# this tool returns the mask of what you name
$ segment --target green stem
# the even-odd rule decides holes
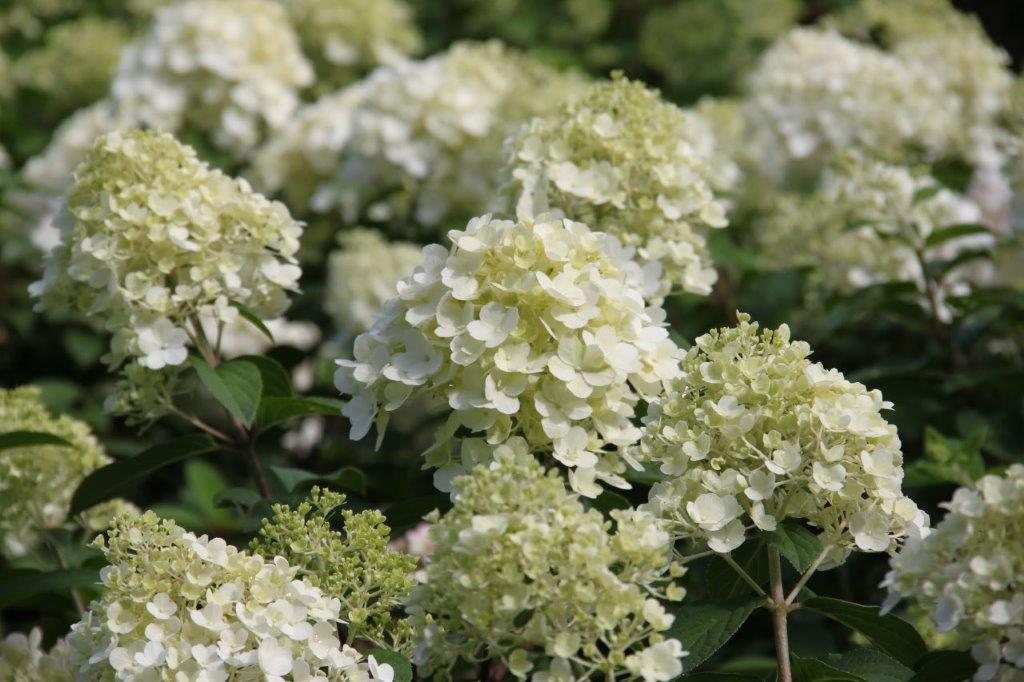
[[[782,583],[780,556],[778,550],[769,547],[768,552],[771,595],[769,605],[773,618],[773,625],[778,671],[777,682],[792,682],[792,675],[789,650],[787,617],[790,606],[786,601],[785,594]]]
[[[731,566],[744,581],[754,589],[757,594],[764,597],[768,596],[764,589],[732,558],[731,554],[726,553],[720,555],[724,561]]]

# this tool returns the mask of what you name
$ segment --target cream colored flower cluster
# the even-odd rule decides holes
[[[784,172],[788,163],[810,160],[827,161],[835,151],[852,147],[887,156],[902,156],[910,146],[920,147],[930,158],[940,156],[953,146],[961,132],[956,98],[930,73],[871,46],[859,44],[827,29],[797,28],[769,49],[750,76],[747,109],[748,122],[759,144],[764,146],[763,162],[770,173]]]
[[[932,531],[921,539],[907,541],[901,552],[891,559],[891,570],[883,583],[890,590],[885,609],[891,608],[903,598],[929,613],[937,632],[953,639],[953,646],[968,647],[980,667],[973,679],[1009,681],[1024,678],[1024,467],[1014,463],[1000,476],[988,474],[971,486],[959,488],[945,506],[949,511]]]
[[[165,133],[132,131],[112,133],[97,140],[88,159],[78,169],[63,218],[61,246],[50,254],[43,279],[31,287],[45,309],[67,308],[99,319],[114,336],[106,361],[115,366],[129,359],[151,371],[184,364],[190,337],[198,334],[198,315],[209,315],[221,323],[230,323],[239,313],[230,303],[240,303],[266,318],[278,316],[288,305],[288,291],[295,290],[301,270],[294,260],[302,227],[290,218],[286,208],[251,191],[247,183],[229,177],[199,161],[194,151]]]
[[[303,55],[284,8],[270,0],[192,0],[158,9],[149,32],[125,49],[112,85],[112,95],[116,102],[138,122],[168,132],[178,132],[190,125],[207,134],[217,146],[240,157],[252,149],[267,131],[281,127],[298,107],[298,90],[313,83],[313,70]]]
[[[411,9],[405,0],[375,0],[368,2],[361,0],[282,0],[307,54],[317,66],[318,85],[342,86],[377,66],[395,63],[422,49],[422,37],[413,20]]]
[[[349,223],[365,219],[390,225],[412,221],[410,228],[433,228],[447,221],[459,221],[499,207],[503,139],[531,117],[552,111],[579,92],[581,80],[558,72],[529,57],[495,42],[454,44],[449,50],[424,60],[404,62],[375,70],[361,85],[367,92],[354,114],[351,132],[333,183],[333,200],[324,189],[321,201],[339,206]]]
[[[791,341],[785,325],[774,331],[762,331],[743,314],[737,327],[718,329],[699,338],[682,363],[683,377],[674,383],[663,400],[653,405],[644,421],[644,436],[635,456],[656,462],[669,478],[653,487],[645,510],[666,520],[674,536],[706,541],[712,550],[724,553],[741,546],[749,529],[773,530],[786,518],[802,519],[819,530],[823,545],[831,549],[823,565],[840,565],[854,547],[865,552],[893,551],[902,537],[918,533],[928,519],[902,491],[902,456],[896,428],[885,421],[880,412],[892,406],[876,391],[846,380],[841,373],[808,360],[811,350],[805,342]]]
[[[41,648],[43,633],[39,627],[35,627],[26,635],[18,632],[7,635],[0,643],[0,680],[7,682],[75,682],[76,678],[69,662],[70,649],[63,640],[57,643],[48,653]]]
[[[656,296],[664,296],[674,283],[691,292],[709,294],[716,277],[705,244],[705,231],[726,226],[725,209],[712,192],[710,154],[715,144],[709,127],[695,115],[682,111],[640,83],[620,77],[593,85],[572,103],[546,118],[536,118],[521,129],[512,145],[509,173],[519,198],[518,213],[532,214],[555,210],[612,235],[637,250],[642,260],[662,263],[664,281]]]
[[[65,416],[53,417],[40,400],[40,392],[37,388],[27,386],[8,390],[0,388],[0,433],[23,431],[51,434],[68,441],[70,445],[31,445],[4,450],[0,459],[0,493],[4,501],[0,508],[0,554],[10,558],[22,557],[37,548],[41,532],[65,525],[72,494],[85,475],[111,462],[86,423]],[[129,505],[120,499],[93,508],[81,520],[88,529],[101,530],[114,510],[129,510]]]
[[[417,630],[418,644],[414,659],[423,675],[450,668],[458,659],[473,661],[500,657],[519,680],[535,671],[534,680],[620,679],[671,680],[682,673],[681,657],[685,654],[679,641],[661,636],[674,620],[657,599],[681,600],[685,592],[673,582],[684,569],[671,563],[672,541],[652,516],[633,510],[611,511],[615,526],[567,492],[557,471],[545,471],[522,438],[514,438],[496,449],[491,463],[455,480],[455,508],[434,520],[430,534],[437,547],[425,569],[425,582],[414,589],[407,606]]]
[[[379,231],[357,228],[339,234],[341,248],[331,253],[328,259],[327,286],[325,308],[334,321],[337,329],[352,334],[366,332],[374,323],[387,301],[397,296],[397,283],[411,274],[423,259],[420,246],[407,242],[388,242]]]
[[[952,316],[946,302],[949,297],[969,293],[972,282],[985,281],[993,268],[984,261],[965,261],[962,265],[948,269],[937,281],[926,280],[923,262],[952,262],[959,256],[990,248],[995,245],[995,237],[987,232],[967,234],[929,245],[946,228],[980,223],[983,214],[976,202],[942,187],[930,176],[913,173],[909,168],[847,155],[825,177],[819,192],[809,198],[785,197],[779,200],[775,211],[762,227],[759,238],[770,261],[783,267],[800,266],[812,267],[811,286],[817,296],[844,292],[886,282],[912,282],[920,292],[923,307],[935,307],[935,315],[946,321]]]
[[[149,511],[140,517],[118,519],[105,540],[101,537],[94,543],[104,551],[109,565],[101,573],[104,591],[67,637],[72,662],[81,679],[139,680],[146,679],[226,680],[230,679],[392,681],[392,668],[363,660],[360,653],[339,641],[338,632],[340,602],[295,575],[297,570],[280,556],[268,561],[239,550],[217,538],[197,537]]]
[[[680,352],[663,325],[664,310],[645,307],[645,297],[657,283],[657,263],[642,270],[616,238],[567,219],[544,216],[517,222],[484,216],[471,220],[465,230],[450,231],[451,249],[434,244],[423,249],[423,263],[398,285],[398,296],[388,302],[373,328],[355,339],[354,360],[338,360],[337,387],[352,397],[342,411],[352,422],[351,437],[361,439],[375,420],[381,435],[390,414],[413,396],[434,395],[445,399],[453,412],[428,458],[428,465],[444,468],[443,479],[474,465],[474,461],[451,462],[448,445],[459,428],[485,433],[489,443],[503,442],[510,433],[522,434],[536,450],[547,451],[568,468],[573,489],[593,498],[601,491],[597,481],[625,489],[625,462],[615,450],[636,442],[641,433],[631,421],[637,401],[659,395],[665,382],[677,377]]]

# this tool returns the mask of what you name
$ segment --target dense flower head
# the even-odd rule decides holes
[[[33,91],[45,97],[50,102],[66,111],[91,103],[106,93],[123,47],[128,43],[129,34],[126,26],[118,21],[94,17],[86,17],[59,24],[47,33],[44,44],[20,56],[13,66],[13,76],[19,88]]]
[[[250,547],[253,552],[266,557],[282,556],[298,570],[298,576],[320,589],[328,596],[340,600],[340,613],[348,631],[347,642],[360,641],[391,649],[402,648],[408,639],[408,624],[404,621],[395,622],[391,614],[398,609],[412,587],[411,575],[418,563],[416,557],[389,549],[390,531],[381,512],[376,510],[356,512],[340,508],[343,532],[333,530],[330,518],[346,501],[345,495],[313,487],[308,499],[293,508],[280,504],[274,505],[272,517],[264,519],[259,534]]]
[[[340,360],[335,385],[352,398],[342,411],[352,422],[352,438],[363,438],[376,418],[381,435],[390,414],[413,396],[434,395],[445,399],[453,412],[428,457],[428,465],[442,468],[442,479],[472,466],[472,457],[464,451],[461,463],[451,460],[449,442],[460,428],[484,434],[490,443],[502,442],[511,432],[523,435],[533,448],[549,452],[569,469],[574,489],[592,497],[601,492],[597,481],[625,488],[625,463],[614,449],[633,444],[641,435],[631,421],[639,398],[650,399],[661,391],[664,382],[677,377],[680,352],[663,325],[664,310],[646,307],[645,296],[657,282],[657,263],[642,269],[616,238],[567,219],[545,216],[517,221],[493,219],[490,215],[472,219],[464,230],[450,231],[451,248],[433,245],[424,248],[422,265],[398,284],[398,295],[387,304],[372,328],[355,339],[354,360]]]
[[[949,268],[929,290],[919,253],[926,262],[953,262],[956,257],[992,247],[996,238],[988,232],[977,232],[929,245],[929,238],[948,227],[981,223],[982,211],[973,200],[940,186],[934,178],[899,166],[855,156],[844,156],[826,173],[818,193],[807,198],[780,195],[775,209],[761,227],[758,238],[769,261],[781,267],[811,267],[810,286],[815,297],[848,292],[874,284],[903,282],[912,283],[920,292],[923,306],[937,305],[936,313],[944,320],[951,317],[946,298],[969,293],[972,282],[983,281],[992,274],[987,262],[966,260],[961,266]]]
[[[244,305],[266,319],[278,316],[288,305],[288,291],[296,289],[300,271],[294,260],[301,228],[282,205],[253,192],[245,181],[233,179],[199,161],[194,151],[165,133],[131,131],[111,133],[97,140],[89,156],[77,170],[61,225],[62,243],[49,256],[44,277],[31,288],[44,308],[68,308],[99,320],[114,336],[106,361],[115,367],[125,361],[152,371],[184,364],[189,336],[197,334],[198,315],[211,316],[220,323],[230,323],[239,315],[232,303]]]
[[[216,146],[239,156],[251,150],[268,130],[283,126],[298,105],[298,91],[312,82],[313,70],[303,55],[283,7],[270,0],[192,0],[158,9],[149,31],[125,50],[112,85],[113,98],[140,123],[169,132],[178,132],[189,126],[209,136]]]
[[[421,248],[409,242],[399,241],[389,242],[379,231],[357,228],[339,234],[338,240],[341,248],[329,254],[328,263],[325,308],[332,318],[337,329],[353,334],[365,332],[372,326],[387,301],[396,296],[398,282],[411,274],[422,259]]]
[[[1001,475],[986,475],[972,485],[959,488],[944,506],[948,511],[932,531],[922,538],[908,540],[901,552],[891,559],[891,570],[883,583],[890,590],[885,608],[890,608],[902,598],[910,599],[912,605],[928,613],[938,634],[953,640],[949,643],[956,648],[968,648],[980,666],[974,680],[1019,680],[1024,674],[1024,466],[1013,464]]]
[[[509,171],[515,192],[519,193],[518,212],[525,215],[553,210],[615,236],[628,246],[635,247],[643,260],[662,263],[664,282],[657,295],[664,295],[673,283],[695,293],[709,293],[716,277],[705,246],[705,231],[727,225],[724,206],[712,192],[709,152],[714,146],[711,129],[695,115],[678,109],[641,83],[620,77],[591,85],[580,97],[552,115],[536,118],[520,130],[511,146]]]
[[[787,163],[828,159],[837,150],[853,147],[887,157],[902,158],[911,146],[919,148],[932,158],[947,153],[960,134],[957,101],[932,74],[871,46],[848,40],[831,29],[796,28],[770,48],[749,77],[747,114],[751,130],[763,148],[763,163],[771,173],[784,171]]]
[[[0,457],[0,492],[4,501],[0,509],[0,554],[10,558],[24,556],[36,548],[42,532],[65,524],[72,493],[85,476],[110,461],[87,424],[67,416],[53,417],[41,401],[39,388],[27,386],[8,390],[0,388],[0,433],[23,431],[51,434],[67,441],[70,445],[35,445],[6,449]],[[87,525],[101,525],[104,508],[96,508],[83,519]]]
[[[502,140],[526,120],[555,109],[580,91],[581,80],[571,75],[562,74],[528,56],[494,41],[485,43],[457,43],[444,52],[420,61],[408,61],[377,69],[360,85],[367,90],[353,115],[352,129],[333,183],[334,198],[332,203],[325,188],[321,193],[321,201],[339,206],[349,223],[364,219],[382,223],[403,225],[408,229],[433,229],[447,221],[460,221],[500,207],[499,187],[502,180]]]
[[[62,639],[49,652],[43,651],[42,644],[43,633],[39,627],[34,627],[27,635],[19,632],[12,633],[0,640],[0,680],[7,682],[74,682],[76,678],[69,664],[69,648]]]
[[[644,436],[635,456],[654,461],[669,479],[654,486],[644,509],[666,520],[674,535],[707,542],[716,552],[728,552],[743,544],[747,529],[773,530],[787,518],[802,519],[820,531],[823,545],[831,549],[823,565],[839,565],[854,547],[864,552],[894,551],[900,538],[916,533],[927,518],[902,491],[902,456],[896,428],[885,421],[880,411],[891,408],[878,391],[847,380],[839,372],[808,360],[811,350],[805,342],[790,340],[788,326],[762,331],[743,314],[737,326],[715,330],[697,339],[682,363],[683,376],[674,383],[661,401],[653,405],[644,421]]]
[[[239,550],[218,538],[198,537],[148,511],[142,516],[117,519],[107,538],[99,537],[95,543],[103,551],[109,564],[101,573],[104,591],[73,628],[68,638],[72,661],[82,679],[138,680],[143,679],[198,679],[339,680],[364,681],[372,679],[360,654],[338,640],[340,602],[296,575],[298,570],[281,557],[266,560]]]
[[[361,0],[282,0],[307,54],[317,67],[318,85],[341,86],[377,66],[392,64],[420,51],[422,47],[422,37],[413,20],[411,9],[405,0],[375,0],[368,2]]]
[[[500,657],[517,678],[526,678],[532,670],[547,670],[548,676],[534,679],[567,680],[590,678],[668,680],[681,674],[682,647],[678,641],[661,637],[674,620],[657,598],[681,599],[685,592],[672,581],[683,571],[671,562],[672,540],[651,516],[634,510],[611,511],[614,526],[567,491],[557,471],[545,469],[530,453],[526,441],[515,438],[497,447],[490,463],[454,480],[455,507],[436,519],[429,532],[437,547],[425,569],[425,582],[414,589],[408,608],[417,630],[418,647],[413,659],[427,675],[458,660]]]

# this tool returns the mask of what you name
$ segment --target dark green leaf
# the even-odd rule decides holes
[[[632,508],[632,504],[626,498],[619,494],[605,489],[597,498],[587,501],[589,507],[597,510],[607,517],[612,510]]]
[[[367,658],[372,655],[377,663],[385,663],[391,666],[394,671],[394,682],[411,682],[413,675],[412,667],[410,661],[402,655],[396,652],[377,648],[367,651]]]
[[[816,535],[796,522],[786,521],[777,526],[777,530],[764,534],[768,545],[775,548],[799,572],[804,572],[822,551],[821,543]]]
[[[263,384],[262,397],[286,397],[292,395],[292,385],[289,373],[279,362],[268,356],[250,355],[237,357],[235,360],[248,362],[254,364],[260,371]]]
[[[259,316],[249,308],[237,302],[233,301],[230,303],[238,310],[240,315],[254,326],[268,338],[271,343],[276,343],[272,333]]]
[[[204,385],[217,400],[232,416],[248,428],[255,418],[262,392],[262,374],[257,366],[245,360],[234,360],[223,363],[215,369],[199,356],[191,356],[190,361]]]
[[[985,467],[981,449],[986,432],[978,431],[972,437],[965,439],[948,438],[930,426],[925,429],[924,449],[926,457],[913,462],[906,467],[906,484],[915,486],[948,483],[967,485],[984,475]]]
[[[312,482],[320,479],[320,475],[306,470],[291,467],[275,466],[267,467],[267,477],[271,487],[275,494],[282,495],[292,492],[295,488],[304,483]]]
[[[693,670],[709,658],[731,638],[754,610],[765,603],[763,598],[743,599],[711,604],[670,606],[669,610],[675,617],[672,627],[664,633],[666,637],[672,637],[678,639],[689,654],[683,661],[686,670]]]
[[[957,224],[936,230],[929,235],[925,241],[925,247],[931,247],[936,246],[950,240],[966,236],[978,234],[991,234],[991,231],[985,226],[978,224]]]
[[[972,678],[978,667],[970,653],[965,651],[938,650],[926,653],[917,663],[915,667],[915,674],[910,682],[961,682]]]
[[[913,666],[916,661],[927,652],[927,646],[915,629],[907,622],[893,615],[879,616],[879,608],[874,606],[865,606],[828,597],[815,597],[802,603],[805,609],[819,613],[845,625],[870,639],[875,646],[905,665]]]
[[[72,447],[72,443],[58,436],[49,433],[28,431],[14,431],[0,434],[0,451],[16,448],[47,445]]]
[[[717,672],[712,671],[710,672],[700,672],[688,674],[681,678],[687,682],[761,682],[762,678],[756,675],[743,673]]]
[[[651,486],[666,479],[668,477],[660,471],[660,465],[656,463],[646,463],[643,471],[637,471],[629,468],[624,475],[626,479],[632,482]]]
[[[332,484],[338,487],[355,493],[361,496],[365,497],[367,488],[366,477],[362,471],[354,467],[344,467],[334,473],[324,477],[325,482]]]
[[[256,505],[260,501],[261,497],[257,492],[249,488],[235,487],[230,487],[222,490],[215,495],[213,499],[214,506],[223,507],[232,505],[244,508],[250,508]]]
[[[394,502],[388,506],[384,512],[389,526],[394,534],[415,526],[420,523],[425,515],[436,509],[444,512],[451,508],[450,495],[443,493],[436,493]]]
[[[915,192],[912,198],[912,203],[915,204],[933,197],[942,191],[943,187],[940,185],[934,185],[920,189]]]
[[[827,660],[830,665],[838,669],[855,675],[867,682],[906,682],[913,677],[914,671],[898,662],[889,656],[877,650],[864,648],[860,648],[838,655],[830,655]]]
[[[793,682],[866,682],[856,675],[839,669],[823,661],[816,659],[807,659],[791,655],[792,677]]]
[[[257,422],[261,428],[269,428],[294,418],[320,414],[322,415],[339,416],[344,403],[338,399],[319,397],[267,397],[261,401],[257,417]]]
[[[73,359],[79,368],[87,368],[95,364],[105,349],[104,342],[93,333],[77,329],[69,329],[63,336],[64,348]]]
[[[0,608],[4,608],[37,594],[49,592],[62,592],[73,588],[90,586],[99,583],[99,575],[97,570],[81,569],[59,570],[47,572],[23,569],[7,569],[0,571]]]
[[[735,599],[753,594],[753,590],[730,565],[718,556],[713,556],[708,563],[706,575],[708,598],[715,601]],[[759,585],[764,586],[768,581],[768,564],[765,543],[761,537],[748,540],[736,550],[732,551],[732,557]]]
[[[117,461],[94,471],[81,482],[72,497],[69,514],[73,516],[93,506],[131,490],[153,472],[172,463],[213,451],[217,446],[209,436],[204,434],[184,436],[152,447],[133,457]]]

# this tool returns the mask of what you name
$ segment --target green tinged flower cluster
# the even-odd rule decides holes
[[[0,388],[0,433],[23,431],[51,434],[67,441],[70,445],[36,445],[5,449],[0,457],[0,529],[0,553],[9,558],[19,557],[32,552],[40,541],[40,531],[64,525],[71,496],[80,481],[94,470],[110,462],[88,425],[66,416],[53,417],[40,400],[40,390],[34,387],[25,386],[9,390]],[[127,503],[116,501],[93,508],[82,520],[89,529],[100,530],[115,509],[127,509]]]
[[[291,566],[298,568],[298,576],[341,602],[341,618],[346,622],[348,643],[360,641],[391,649],[405,649],[411,629],[406,620],[393,617],[414,584],[411,575],[418,565],[417,558],[389,549],[390,530],[381,512],[374,510],[356,512],[346,509],[338,510],[346,501],[345,495],[314,487],[308,498],[293,509],[283,504],[273,505],[273,517],[264,520],[258,536],[250,545],[251,551],[269,558],[283,556]],[[331,518],[337,510],[343,523],[343,533],[333,529]]]
[[[743,314],[737,326],[715,330],[698,338],[682,362],[683,376],[671,385],[664,398],[649,410],[636,458],[654,461],[669,478],[653,487],[645,510],[666,520],[674,536],[706,541],[716,552],[729,552],[744,543],[746,531],[754,527],[770,531],[787,518],[802,519],[821,531],[821,543],[830,550],[823,565],[840,565],[854,547],[866,552],[894,551],[903,537],[919,534],[928,519],[902,491],[902,456],[896,428],[885,421],[879,412],[893,407],[876,391],[846,380],[841,373],[808,360],[811,350],[807,343],[790,340],[788,326],[762,331]]]
[[[1013,464],[1001,475],[986,475],[972,485],[959,488],[945,506],[949,511],[930,533],[920,539],[908,541],[900,553],[891,559],[891,570],[883,583],[890,590],[884,609],[890,608],[904,598],[911,600],[912,607],[927,614],[936,632],[952,640],[949,644],[957,648],[968,648],[980,666],[974,680],[1012,681],[1024,678],[1024,466]]]
[[[123,22],[95,17],[85,17],[60,24],[48,32],[43,45],[20,56],[13,66],[13,76],[19,88],[33,91],[47,98],[48,102],[66,111],[72,110],[101,98],[107,91],[122,48],[126,45],[130,36]]]
[[[64,641],[59,642],[47,653],[42,648],[43,633],[39,627],[34,627],[27,635],[20,633],[13,633],[0,640],[0,680],[7,682],[74,682],[75,678],[69,662],[69,648]]]
[[[288,292],[296,290],[301,269],[295,262],[302,226],[291,218],[285,206],[254,193],[245,181],[232,179],[197,159],[195,151],[162,132],[124,131],[98,138],[86,160],[78,167],[61,224],[62,242],[48,257],[44,277],[30,288],[44,309],[69,309],[101,321],[114,337],[105,361],[114,368],[128,361],[122,393],[113,400],[116,411],[154,411],[170,389],[156,371],[181,366],[187,358],[187,343],[201,333],[196,324],[200,313],[223,325],[234,321],[239,313],[230,303],[240,303],[267,319],[279,316],[288,305]]]
[[[533,679],[572,680],[588,677],[669,680],[681,673],[682,648],[677,640],[663,638],[674,619],[655,598],[680,600],[685,592],[674,581],[683,570],[671,562],[672,542],[652,516],[633,510],[612,511],[614,527],[595,510],[588,510],[565,487],[556,470],[546,471],[530,453],[524,440],[515,438],[495,449],[491,463],[454,480],[453,510],[427,519],[434,523],[430,532],[436,548],[425,570],[425,582],[415,588],[408,604],[418,639],[414,660],[426,676],[448,669],[458,660],[476,662],[500,657],[516,677],[525,678],[533,671],[547,671],[547,676]]]
[[[725,206],[713,196],[711,161],[701,150],[709,149],[710,127],[669,103],[641,83],[617,77],[612,80],[593,84],[582,96],[546,118],[537,118],[522,128],[512,144],[509,167],[513,191],[519,195],[517,210],[521,215],[536,215],[553,209],[598,231],[613,235],[628,246],[637,247],[641,259],[662,264],[663,282],[658,295],[665,295],[674,283],[692,292],[708,294],[716,278],[705,243],[706,230],[726,226]]]

